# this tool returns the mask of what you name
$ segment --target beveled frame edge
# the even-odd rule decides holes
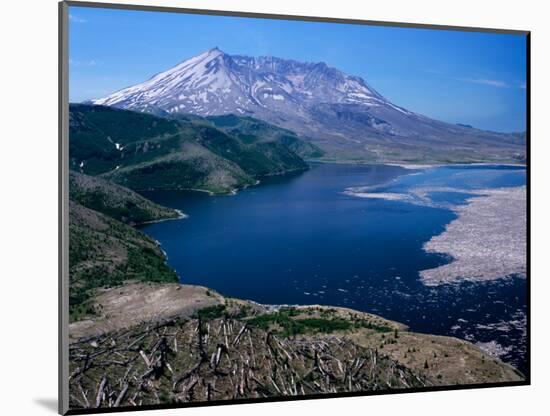
[[[475,27],[448,25],[442,25],[423,23],[412,23],[385,21],[369,20],[346,18],[332,18],[320,16],[288,15],[282,14],[236,11],[205,9],[188,8],[167,6],[154,6],[134,4],[112,3],[92,2],[73,0],[62,1],[69,6],[80,7],[114,9],[136,11],[152,11],[174,13],[208,15],[234,17],[243,17],[265,19],[287,20],[347,24],[409,28],[475,32],[520,35],[526,35],[531,32],[527,30]]]
[[[69,5],[65,2],[59,2],[58,7],[58,112],[58,194],[58,219],[59,223],[58,236],[58,274],[59,278],[58,287],[58,381],[58,412],[65,415],[69,409],[69,387],[68,383],[69,369],[68,351],[69,347],[69,277],[68,273],[69,267],[69,213],[68,174],[69,148],[68,144],[69,134],[68,128],[69,122],[69,97],[68,93],[69,75],[68,68],[69,64],[68,57]]]

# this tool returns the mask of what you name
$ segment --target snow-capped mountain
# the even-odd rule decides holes
[[[436,146],[457,150],[465,155],[473,148],[513,147],[510,154],[521,153],[521,144],[516,137],[487,132],[437,121],[409,111],[388,101],[360,77],[348,75],[322,62],[310,63],[271,57],[252,57],[227,54],[217,48],[213,48],[154,76],[145,82],[123,89],[103,98],[92,100],[92,104],[109,106],[164,115],[194,114],[204,116],[231,114],[251,116],[292,130],[316,142],[330,152],[347,158],[359,151],[361,158],[380,159],[382,152],[412,152],[406,147],[423,148],[422,155]]]
[[[372,107],[387,104],[386,100],[360,78],[349,76],[323,63],[303,63],[271,57],[254,58],[243,56],[229,56],[217,48],[213,48],[174,67],[153,77],[145,82],[119,91],[104,98],[92,100],[93,104],[114,106],[141,111],[156,111],[161,110],[168,113],[191,113],[201,115],[218,115],[230,113],[241,114],[253,114],[266,112],[276,112],[296,116],[296,113],[307,116],[308,108],[314,105],[324,103],[357,104]]]

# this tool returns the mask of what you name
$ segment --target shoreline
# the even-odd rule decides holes
[[[411,164],[389,163],[385,165],[392,166],[397,166],[406,169],[416,170],[445,167],[467,167],[471,166],[478,167],[506,167],[527,168],[526,164],[501,163],[483,162],[475,162],[473,163],[459,163],[437,164],[417,164],[419,165]]]
[[[146,225],[163,222],[167,221],[171,221],[175,220],[184,219],[189,217],[189,215],[178,209],[174,208],[173,208],[175,212],[176,211],[178,215],[179,216],[175,217],[162,218],[154,220],[146,221],[135,224],[136,227],[143,226],[141,225]]]
[[[305,161],[308,165],[315,164],[330,164],[360,166],[383,166],[400,167],[407,170],[422,170],[441,167],[462,166],[497,166],[522,168],[526,169],[527,165],[523,164],[482,162],[466,163],[430,164],[414,164],[387,162],[364,162],[342,161],[325,161],[305,159]],[[135,192],[151,192],[166,191],[175,192],[179,191],[186,192],[197,192],[206,193],[210,196],[235,196],[240,191],[262,184],[261,179],[256,179],[256,183],[243,185],[242,187],[232,188],[225,192],[215,192],[210,190],[197,188],[161,189],[154,189],[139,190]],[[310,169],[294,169],[288,171],[261,176],[267,178],[289,175],[300,172],[306,172]],[[181,219],[179,218],[169,218],[172,219]],[[403,175],[409,175],[404,172]],[[139,224],[145,224],[150,222],[148,222]]]
[[[177,191],[186,192],[197,192],[206,193],[210,196],[233,196],[239,193],[237,192],[262,184],[261,179],[255,179],[255,182],[250,184],[246,184],[240,187],[232,188],[224,192],[215,192],[210,190],[197,188],[190,188],[168,189],[149,189],[134,191],[139,193],[142,192],[161,192],[165,191],[172,192],[179,192]],[[302,169],[294,169],[282,172],[270,174],[261,176],[260,178],[268,178],[284,176],[294,174],[300,172],[305,172],[309,170],[309,167]]]
[[[499,162],[475,162],[467,163],[469,162],[433,163],[419,163],[417,164],[413,163],[390,161],[370,161],[336,160],[327,160],[305,159],[306,162],[312,164],[324,164],[353,165],[390,166],[401,167],[405,169],[425,169],[437,167],[456,166],[495,166],[518,167],[527,168],[527,164],[523,163]]]

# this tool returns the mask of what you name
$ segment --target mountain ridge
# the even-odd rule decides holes
[[[175,118],[189,113],[205,117],[232,114],[250,116],[292,131],[325,150],[325,160],[361,160],[367,162],[435,162],[439,163],[500,162],[523,162],[525,158],[525,142],[516,134],[499,133],[476,129],[469,126],[442,122],[408,110],[387,100],[361,77],[347,74],[322,62],[304,62],[270,56],[252,57],[241,55],[230,55],[217,48],[213,48],[159,73],[146,81],[123,89],[102,98],[91,100],[92,104],[110,106]]]

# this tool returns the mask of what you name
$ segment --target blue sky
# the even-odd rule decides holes
[[[69,63],[70,67],[70,101],[75,102],[103,96],[122,88],[141,82],[185,60],[215,46],[230,54],[269,55],[305,61],[322,61],[347,73],[363,77],[371,86],[391,101],[410,110],[447,122],[471,124],[475,127],[498,131],[523,131],[526,124],[525,90],[526,72],[526,39],[524,35],[495,34],[341,24],[192,15],[185,14],[70,7]]]

